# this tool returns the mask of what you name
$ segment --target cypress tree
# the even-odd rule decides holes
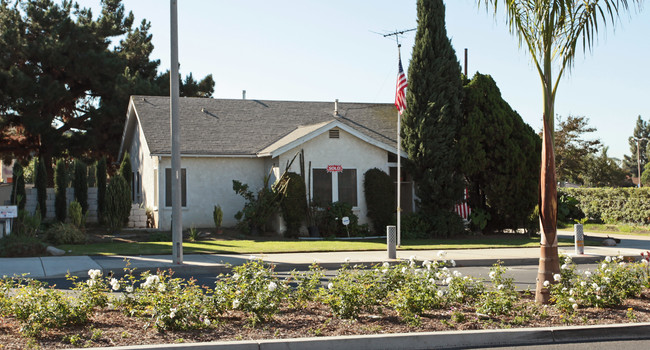
[[[64,222],[66,218],[67,214],[67,201],[66,192],[68,181],[65,164],[63,160],[59,159],[56,164],[54,176],[55,188],[55,211],[56,219],[60,222]]]
[[[88,207],[88,192],[87,171],[87,167],[85,163],[77,159],[74,163],[74,179],[73,184],[75,201],[77,201],[81,206],[83,215],[87,213]]]
[[[418,0],[417,6],[418,24],[411,62],[410,62],[406,100],[407,107],[404,115],[401,132],[403,139],[403,146],[409,157],[406,166],[415,181],[421,216],[429,223],[433,235],[446,236],[459,232],[463,229],[460,217],[453,212],[454,206],[462,198],[464,185],[459,170],[459,156],[456,140],[462,117],[461,109],[462,87],[460,65],[446,32],[445,23],[445,8],[442,0]]]
[[[102,223],[104,219],[105,208],[106,188],[107,177],[106,164],[106,158],[104,157],[98,161],[95,174],[97,186],[97,210],[98,222]]]
[[[47,198],[47,185],[48,179],[47,172],[45,167],[45,163],[41,157],[35,163],[34,175],[34,179],[35,185],[37,192],[37,208],[40,212],[42,218],[45,219],[46,218],[47,210],[46,202]]]
[[[489,214],[487,230],[497,230],[526,228],[530,226],[528,220],[538,202],[538,188],[540,168],[541,140],[531,127],[525,123],[519,114],[502,98],[498,87],[490,76],[477,73],[464,87],[465,97],[463,105],[464,117],[459,140],[459,146],[461,154],[461,169],[468,182],[470,206],[475,213],[481,210]]]
[[[20,163],[16,161],[13,166],[12,172],[13,174],[13,180],[11,196],[11,203],[18,206],[18,210],[24,210],[26,203],[26,198],[25,181],[24,170]]]
[[[121,162],[119,171],[121,175],[125,180],[127,183],[129,190],[129,196],[132,196],[132,185],[133,187],[132,180],[132,169],[131,165],[130,156],[128,152],[125,152],[123,158]]]

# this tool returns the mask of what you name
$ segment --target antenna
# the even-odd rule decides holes
[[[399,43],[399,39],[402,34],[409,32],[414,31],[418,28],[414,28],[410,29],[402,30],[397,30],[391,33],[384,34],[376,33],[380,35],[381,35],[386,38],[386,37],[395,36],[395,38],[398,48],[398,52],[401,47],[401,44]]]

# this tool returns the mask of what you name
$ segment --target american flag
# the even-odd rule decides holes
[[[397,80],[396,89],[395,104],[400,114],[402,114],[406,107],[405,95],[407,86],[407,82],[405,74],[402,66],[401,59],[400,57],[398,66],[399,70]]]
[[[463,201],[455,205],[455,211],[461,218],[465,220],[469,220],[469,217],[471,213],[471,207],[470,209],[468,202],[467,204],[468,196],[468,192],[467,188],[465,188],[464,193],[464,197]]]

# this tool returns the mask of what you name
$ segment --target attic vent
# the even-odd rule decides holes
[[[339,137],[339,129],[332,129],[330,130],[329,131],[329,138],[332,139],[338,139]]]

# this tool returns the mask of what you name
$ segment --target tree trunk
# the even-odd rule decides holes
[[[543,128],[542,161],[540,180],[540,216],[541,238],[541,247],[537,280],[536,289],[536,302],[545,304],[549,302],[550,297],[549,290],[543,286],[545,281],[553,282],[553,275],[559,273],[559,264],[557,234],[557,185],[556,181],[552,131],[553,126],[550,119],[545,116]]]

